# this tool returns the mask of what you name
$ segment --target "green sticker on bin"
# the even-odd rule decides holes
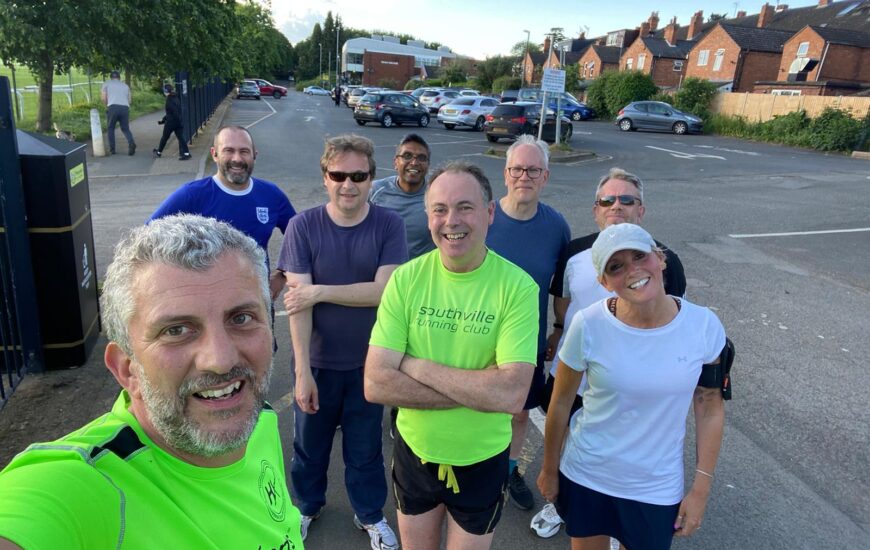
[[[74,166],[69,172],[70,178],[70,187],[73,187],[85,179],[84,163]]]

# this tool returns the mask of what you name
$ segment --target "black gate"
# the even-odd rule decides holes
[[[175,88],[180,99],[184,124],[183,134],[186,142],[190,143],[193,138],[212,116],[219,105],[234,87],[231,82],[224,81],[218,77],[213,77],[200,84],[191,84],[188,72],[181,71],[175,74]]]
[[[27,372],[41,372],[44,368],[41,339],[26,217],[23,186],[21,177],[9,79],[0,76],[0,292],[2,296],[0,318],[0,409],[4,406],[12,392]]]

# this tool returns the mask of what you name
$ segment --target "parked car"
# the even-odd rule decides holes
[[[279,99],[282,97],[286,97],[288,93],[288,89],[282,86],[276,85],[262,79],[249,79],[256,83],[260,90],[261,95],[271,96],[275,99]]]
[[[701,132],[703,127],[703,121],[697,116],[677,110],[668,103],[655,101],[638,101],[629,104],[618,112],[616,124],[622,131],[634,131],[638,129],[644,129],[668,131],[681,135],[691,132]]]
[[[484,128],[487,138],[491,142],[496,142],[502,138],[509,138],[514,139],[520,135],[527,134],[537,135],[539,125],[541,118],[541,103],[527,102],[514,102],[516,103],[500,104],[487,116]],[[548,109],[544,122],[542,137],[545,141],[555,141],[556,116],[554,111]],[[573,125],[567,117],[561,116],[561,142],[568,142],[573,134]]]
[[[261,95],[260,90],[256,83],[252,81],[246,80],[239,84],[236,94],[236,99],[247,98],[252,98],[257,100],[261,100]]]
[[[329,96],[331,92],[319,86],[309,86],[303,89],[303,93],[310,95],[318,95]]]
[[[341,88],[342,92],[341,97],[341,101],[347,105],[348,98],[350,93],[353,89],[360,88],[360,85],[343,85]]]
[[[479,96],[475,97],[474,96],[457,98],[450,103],[441,107],[438,112],[437,116],[437,120],[443,124],[446,129],[451,130],[457,126],[467,126],[472,128],[476,131],[483,130],[486,115],[492,112],[494,108],[498,105],[498,101],[493,98]]]
[[[594,109],[590,108],[586,104],[581,102],[563,98],[560,105],[560,113],[570,118],[574,121],[588,120],[596,116]],[[555,110],[557,106],[556,100],[548,102],[551,109]]]
[[[421,127],[428,126],[430,119],[427,108],[421,105],[418,101],[406,94],[396,91],[372,91],[362,96],[354,111],[354,118],[359,125],[364,125],[368,122],[379,122],[384,128],[405,123],[414,123]]]
[[[421,94],[419,101],[428,108],[431,113],[437,113],[441,106],[448,103],[459,96],[459,92],[454,90],[438,89],[433,90],[429,90]]]
[[[423,93],[434,90],[438,90],[440,88],[427,87],[423,86],[410,91],[410,95],[419,101]]]
[[[375,91],[379,88],[371,87],[359,87],[352,90],[348,93],[348,98],[346,104],[350,108],[355,108],[360,101],[363,96],[370,91]]]
[[[514,102],[518,100],[518,96],[519,90],[503,90],[499,97],[501,103],[505,103],[510,102]]]
[[[471,89],[463,89],[459,91],[460,96],[478,96],[480,95],[479,91]]]

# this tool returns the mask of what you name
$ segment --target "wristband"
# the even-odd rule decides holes
[[[715,478],[714,477],[713,475],[702,470],[696,468],[696,472],[705,476],[711,479]]]

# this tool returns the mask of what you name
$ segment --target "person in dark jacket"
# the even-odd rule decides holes
[[[158,123],[164,125],[163,133],[158,148],[154,149],[153,153],[155,157],[161,157],[164,148],[171,134],[174,133],[179,142],[179,160],[189,160],[191,157],[187,144],[182,136],[183,124],[181,106],[180,100],[174,92],[173,87],[169,84],[164,85],[164,92],[166,96],[165,110],[166,114]]]

